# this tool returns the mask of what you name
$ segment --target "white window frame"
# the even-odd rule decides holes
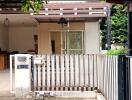
[[[66,36],[65,36],[65,48],[64,49],[62,45],[61,52],[62,52],[62,54],[70,54],[70,52],[71,50],[78,50],[78,51],[82,51],[82,53],[81,54],[84,54],[84,30],[69,30],[68,32],[66,29],[65,31],[62,31],[62,33],[61,34],[65,34]],[[82,33],[82,49],[69,49],[68,41],[67,41],[67,37],[70,32],[81,32]],[[63,43],[63,40],[61,40],[62,42]],[[65,51],[65,53],[63,53]],[[62,37],[61,38],[62,39]],[[63,44],[62,44],[63,45]]]
[[[82,53],[80,54],[84,54],[85,51],[84,50],[85,46],[84,48],[85,42],[84,44],[85,40],[84,42],[85,31],[83,30],[51,30],[48,32],[52,33],[50,32],[61,32],[61,49],[61,54],[69,54],[69,50],[67,50],[67,41],[66,36],[65,37],[65,47],[66,49],[63,49],[63,42],[62,37],[63,35],[62,34],[65,33],[65,35],[67,35],[67,32],[76,32],[74,31],[79,32],[79,31],[82,32],[82,49],[69,49],[72,50],[82,50]],[[67,52],[63,53],[64,50],[65,50]]]

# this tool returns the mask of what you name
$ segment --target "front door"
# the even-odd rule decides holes
[[[51,32],[50,37],[51,35],[51,48],[52,54],[61,54],[61,32],[57,31],[58,32]]]

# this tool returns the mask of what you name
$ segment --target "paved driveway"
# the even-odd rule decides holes
[[[4,71],[0,71],[0,95],[7,93],[9,93],[10,87],[10,81],[9,74],[9,70],[2,70]]]

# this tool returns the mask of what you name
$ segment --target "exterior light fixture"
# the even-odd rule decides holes
[[[58,24],[62,24],[61,25],[63,29],[64,25],[68,25],[66,24],[68,23],[66,19],[62,17],[62,18],[59,19]]]
[[[4,24],[5,26],[9,26],[9,19],[6,17],[4,20]]]

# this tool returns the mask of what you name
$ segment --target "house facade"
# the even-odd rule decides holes
[[[38,22],[38,53],[41,54],[99,54],[100,52],[100,27],[99,22],[103,17],[107,17],[107,11],[110,7],[110,5],[106,3],[92,2],[83,2],[63,3],[53,2],[44,6],[44,7],[38,14],[34,14],[33,16]]]
[[[85,1],[86,0],[82,1],[52,1],[45,5],[43,9],[38,13],[29,15],[30,14],[24,14],[21,12],[17,11],[12,8],[12,3],[10,6],[11,8],[5,12],[5,8],[1,8],[0,13],[0,50],[3,51],[12,52],[16,51],[19,53],[30,53],[31,51],[35,51],[39,54],[96,54],[100,53],[100,27],[99,22],[102,18],[107,17],[107,11],[110,7],[110,4],[101,2],[99,2],[96,0],[91,0]]]

